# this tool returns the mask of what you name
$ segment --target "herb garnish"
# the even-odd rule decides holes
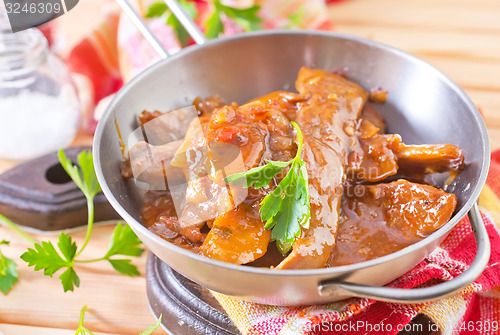
[[[204,22],[205,34],[209,39],[217,38],[220,34],[224,32],[224,26],[221,16],[224,15],[232,20],[246,31],[250,31],[259,30],[262,20],[257,14],[261,7],[256,5],[246,8],[235,8],[222,4],[220,0],[212,0],[213,10],[208,19]],[[155,2],[147,9],[146,18],[162,17],[167,13],[166,24],[172,26],[182,46],[186,46],[190,36],[177,19],[168,9],[167,5],[163,2]],[[198,15],[195,3],[184,0],[179,0],[179,3],[187,14],[192,18],[196,18]]]
[[[18,280],[18,274],[15,263],[12,259],[8,258],[2,254],[0,249],[0,290],[5,294],[7,294]],[[9,245],[9,242],[5,240],[0,241],[0,245]]]
[[[78,328],[76,331],[75,335],[94,335],[93,333],[84,326],[84,317],[87,307],[88,306],[84,306],[81,310],[79,320]],[[152,325],[147,328],[147,329],[140,333],[140,335],[149,335],[153,333],[160,325],[162,317],[162,315],[161,314],[157,321]]]
[[[169,11],[167,5],[163,2],[156,2],[151,5],[148,9],[146,14],[146,18],[162,17],[167,12],[166,24],[172,26],[172,27],[182,46],[187,46],[190,36],[189,34],[182,25],[172,12]],[[195,3],[184,0],[179,0],[179,4],[189,17],[194,18],[198,15],[197,14]]]
[[[93,228],[94,214],[94,206],[93,199],[101,189],[95,174],[92,156],[91,152],[83,152],[78,155],[78,166],[74,165],[65,155],[61,149],[58,155],[60,163],[71,178],[87,198],[88,218],[87,232],[83,246],[79,250],[69,234],[61,233],[57,245],[57,250],[50,240],[34,244],[34,249],[30,248],[20,257],[30,266],[34,266],[35,271],[44,269],[44,275],[51,277],[62,268],[66,269],[59,277],[63,286],[64,291],[73,291],[75,286],[79,287],[80,281],[74,269],[75,263],[88,263],[100,261],[108,261],[115,270],[124,275],[134,276],[139,275],[136,265],[131,264],[130,258],[111,258],[116,255],[129,256],[140,256],[144,250],[140,247],[141,243],[130,227],[119,222],[114,230],[108,250],[103,257],[89,260],[76,259],[83,251],[89,242]]]
[[[223,179],[228,183],[236,185],[244,183],[245,187],[261,188],[267,186],[277,173],[289,166],[291,168],[275,189],[262,200],[260,212],[262,221],[266,222],[265,229],[272,229],[271,239],[276,241],[277,246],[282,254],[286,254],[291,248],[295,238],[299,236],[301,232],[301,228],[307,229],[309,225],[310,215],[310,209],[308,183],[308,176],[305,163],[301,158],[303,139],[302,133],[299,127],[295,122],[291,122],[297,133],[297,154],[293,159],[287,162],[265,160],[268,164],[251,169],[245,172],[231,175]]]
[[[11,259],[2,254],[0,249],[0,289],[6,296],[18,280],[18,273],[16,268],[17,266],[15,262]],[[20,229],[16,224],[6,217],[0,213],[0,221],[4,222],[7,226],[31,243],[37,242],[29,235]],[[6,245],[8,246],[11,242],[4,240],[0,241],[0,245]]]
[[[140,333],[140,335],[149,335],[151,334],[160,326],[162,318],[162,314],[161,313],[157,321],[152,325],[147,328],[147,329]]]
[[[93,333],[86,328],[84,326],[84,315],[87,308],[87,306],[84,306],[81,310],[79,320],[78,328],[76,331],[75,335],[94,335]]]
[[[240,9],[224,5],[218,0],[213,0],[214,9],[209,19],[205,22],[206,36],[211,39],[216,38],[225,31],[221,19],[221,14],[223,14],[230,18],[246,31],[252,31],[259,30],[262,19],[257,14],[260,9],[260,6],[256,5],[246,8]]]

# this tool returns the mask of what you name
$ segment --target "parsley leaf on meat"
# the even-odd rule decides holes
[[[291,167],[288,172],[275,189],[262,200],[260,212],[262,221],[266,222],[265,229],[272,230],[272,240],[276,241],[277,247],[283,255],[289,252],[292,247],[295,238],[301,235],[301,229],[307,229],[309,224],[310,216],[310,209],[308,183],[308,175],[305,163],[301,158],[303,139],[301,131],[298,125],[292,121],[292,126],[296,129],[298,148],[296,156],[290,161],[286,162],[267,161],[268,164],[251,169],[245,172],[231,175],[223,179],[228,183],[236,185],[244,183],[245,187],[261,188],[267,186],[270,182],[280,171],[289,166]]]

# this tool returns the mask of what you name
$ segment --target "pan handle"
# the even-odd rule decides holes
[[[413,289],[406,289],[383,287],[370,286],[352,283],[338,281],[332,282],[324,281],[318,286],[319,294],[323,296],[327,295],[331,295],[338,291],[338,288],[348,292],[357,297],[367,298],[382,301],[400,303],[417,303],[440,299],[447,297],[471,284],[482,272],[488,263],[490,256],[490,243],[488,235],[476,203],[475,202],[468,214],[477,245],[477,252],[475,258],[469,268],[453,280],[429,287]]]

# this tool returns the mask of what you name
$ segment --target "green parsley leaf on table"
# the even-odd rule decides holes
[[[162,319],[162,316],[161,313],[157,321],[152,325],[147,328],[147,329],[140,333],[140,335],[149,335],[153,333],[156,329],[158,329],[161,323]]]
[[[16,268],[17,266],[15,262],[11,259],[3,255],[0,249],[0,289],[4,294],[8,294],[16,282],[18,282],[18,273]],[[30,243],[35,243],[36,241],[29,235],[20,229],[16,224],[6,217],[0,213],[0,221],[4,222],[9,228],[16,232]],[[0,245],[8,245],[11,243],[5,240],[1,240]]]
[[[129,226],[125,224],[119,222],[116,226],[113,232],[111,242],[108,250],[104,258],[108,259],[110,257],[115,255],[136,256],[140,256],[144,250],[139,246],[143,244],[142,243]]]
[[[94,335],[93,333],[84,327],[84,315],[87,308],[87,306],[84,306],[81,310],[79,320],[78,328],[76,331],[75,335]]]
[[[143,253],[144,249],[139,246],[143,244],[142,243],[129,226],[119,222],[116,226],[113,232],[109,248],[103,259],[108,260],[114,269],[121,274],[131,276],[136,276],[140,274],[136,266],[132,264],[130,259],[111,259],[110,257],[117,255],[132,256],[138,257]]]
[[[58,277],[61,281],[63,288],[64,292],[70,291],[74,291],[74,286],[79,287],[80,283],[80,280],[73,268],[74,267],[69,267]]]
[[[276,243],[279,250],[283,255],[289,252],[296,237],[300,236],[302,229],[307,229],[309,224],[310,216],[310,209],[308,183],[308,176],[305,163],[301,158],[303,142],[302,132],[296,123],[292,121],[292,125],[295,129],[297,133],[297,144],[298,148],[296,156],[290,161],[286,162],[267,161],[268,164],[251,169],[245,172],[231,175],[223,179],[228,183],[236,185],[242,184],[246,187],[262,188],[267,186],[270,182],[280,171],[289,166],[290,168],[286,175],[274,190],[270,193],[262,200],[260,212],[262,221],[266,222],[265,229],[272,229],[271,237]]]
[[[81,309],[80,314],[78,328],[76,331],[75,335],[94,335],[93,333],[84,326],[84,316],[87,309],[87,306],[85,306]],[[152,334],[155,330],[157,330],[161,323],[162,318],[162,314],[160,316],[156,322],[150,326],[145,330],[138,335],[148,335]]]
[[[107,260],[115,270],[121,274],[131,276],[138,276],[140,274],[136,266],[132,264],[132,260],[124,258],[122,259],[115,259],[110,257],[118,255],[139,257],[143,253],[144,249],[139,246],[143,244],[128,225],[118,222],[113,232],[109,248],[106,254],[102,258],[102,260]]]
[[[34,266],[34,271],[44,270],[44,275],[52,277],[54,273],[56,273],[60,268],[71,266],[72,263],[65,260],[61,257],[55,248],[51,241],[45,241],[40,244],[35,244],[35,249],[29,248],[28,251],[21,255],[21,259],[28,263],[28,266]]]
[[[13,260],[7,257],[2,254],[0,249],[0,290],[6,295],[18,281],[18,273],[16,268],[17,266]],[[9,245],[9,242],[5,240],[0,241],[0,245]]]
[[[75,286],[79,288],[80,280],[73,266],[78,263],[90,263],[100,261],[108,261],[113,268],[118,272],[125,275],[134,276],[139,275],[139,271],[130,258],[112,258],[116,256],[127,256],[136,257],[141,255],[144,250],[140,247],[141,243],[130,227],[119,222],[113,232],[108,250],[104,256],[96,259],[82,260],[78,258],[85,248],[90,240],[93,227],[94,213],[94,198],[101,189],[96,176],[93,163],[92,153],[84,151],[77,156],[79,166],[74,165],[61,150],[58,155],[61,164],[71,178],[84,194],[87,200],[88,214],[88,221],[86,237],[82,247],[78,248],[76,244],[68,234],[61,233],[56,248],[51,241],[44,241],[40,243],[34,243],[34,248],[30,248],[20,257],[30,266],[34,266],[35,271],[44,270],[44,275],[51,277],[62,268],[66,270],[58,277],[61,281],[64,291],[73,291]]]
[[[44,270],[44,275],[52,277],[54,274],[62,268],[66,268],[65,272],[59,276],[65,292],[68,291],[73,291],[75,286],[79,287],[80,282],[78,277],[73,269],[74,259],[76,252],[76,243],[73,242],[71,237],[64,233],[59,236],[59,241],[57,245],[61,253],[58,252],[50,241],[45,241],[40,244],[37,243],[34,245],[35,249],[29,248],[28,251],[21,255],[21,259],[28,263],[28,266],[34,266],[34,271]]]
[[[71,236],[68,235],[64,233],[60,233],[58,247],[61,252],[66,260],[71,262],[74,258],[76,254],[77,247],[75,242],[73,242]]]
[[[77,158],[79,166],[74,165],[70,159],[66,157],[63,150],[58,151],[58,157],[61,164],[64,169],[87,198],[92,198],[99,193],[101,189],[95,173],[92,153],[89,151],[82,151]]]
[[[108,260],[114,269],[118,272],[123,275],[134,276],[139,276],[140,274],[136,266],[132,264],[130,259],[108,259]]]

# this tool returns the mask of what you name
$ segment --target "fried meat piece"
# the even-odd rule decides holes
[[[464,167],[464,157],[463,153],[459,147],[450,144],[428,145],[407,145],[403,143],[401,137],[395,134],[379,134],[379,128],[367,120],[363,119],[358,128],[358,141],[349,155],[348,175],[354,178],[365,180],[371,182],[377,182],[399,173],[403,175],[421,175],[439,172],[458,172]]]
[[[210,258],[235,264],[244,264],[252,262],[261,257],[266,253],[271,236],[271,231],[264,229],[264,223],[261,221],[260,216],[258,203],[251,204],[242,204],[233,210],[227,212],[216,218],[210,231],[200,249],[201,253]]]
[[[296,238],[291,253],[276,268],[281,269],[299,269],[320,268],[324,267],[334,246],[337,231],[342,185],[350,138],[345,129],[354,128],[368,95],[360,86],[335,74],[320,70],[301,68],[295,85],[300,94],[307,98],[300,106],[296,121],[303,133],[304,140],[303,153],[303,159],[306,163],[309,177],[309,182],[311,213],[309,228],[303,231],[300,237]]]
[[[445,224],[451,217],[455,209],[457,202],[456,196],[431,186],[414,183],[404,180],[399,180],[394,182],[367,186],[357,184],[355,192],[345,192],[342,202],[341,216],[336,244],[327,266],[335,266],[351,264],[366,261],[392,253],[421,240]]]

